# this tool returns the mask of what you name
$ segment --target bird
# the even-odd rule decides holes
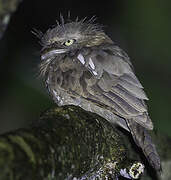
[[[148,109],[145,101],[148,100],[147,96],[142,85],[136,76],[133,66],[129,57],[126,52],[121,49],[104,31],[104,27],[96,22],[95,18],[86,19],[66,20],[61,16],[59,21],[57,21],[56,25],[50,28],[44,33],[37,31],[35,33],[40,40],[40,44],[42,45],[41,54],[41,60],[39,66],[40,74],[43,78],[49,93],[53,99],[59,106],[70,105],[78,106],[87,111],[89,111],[97,114],[104,118],[112,124],[122,127],[130,133],[136,145],[141,149],[149,163],[157,172],[161,172],[161,164],[159,155],[148,131],[153,130],[153,123],[149,116]]]

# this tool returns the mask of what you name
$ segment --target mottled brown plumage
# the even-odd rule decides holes
[[[148,100],[141,84],[135,75],[131,63],[127,54],[123,51],[107,36],[99,25],[95,24],[92,20],[88,21],[83,20],[64,24],[64,21],[53,28],[48,30],[44,35],[40,34],[41,38],[41,43],[43,46],[41,58],[40,71],[46,82],[47,87],[55,102],[59,105],[66,105],[71,104],[79,106],[88,111],[95,112],[112,123],[116,123],[127,130],[131,133],[136,144],[141,147],[150,164],[158,171],[160,171],[160,160],[155,147],[149,135],[147,130],[153,130],[153,125],[148,113],[147,107],[145,104],[144,100]]]

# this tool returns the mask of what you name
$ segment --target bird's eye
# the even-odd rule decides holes
[[[76,40],[74,39],[69,39],[71,40],[67,40],[67,41],[63,43],[63,45],[68,46],[72,45]]]

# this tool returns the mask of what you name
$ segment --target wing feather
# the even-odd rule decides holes
[[[123,74],[122,76],[122,80],[123,80],[135,86],[143,89],[143,87],[137,78],[134,73],[129,73],[131,74]]]
[[[95,85],[91,87],[91,91],[89,91],[90,93],[93,92],[93,94],[90,94],[91,99],[90,97],[90,99],[97,100],[99,103],[100,104],[103,106],[103,105],[106,106],[107,106],[107,108],[111,110],[113,109],[117,115],[124,117],[128,116],[128,114],[124,108],[119,105],[116,101],[112,100],[112,98],[106,94],[104,92],[99,86]]]
[[[131,94],[137,98],[141,99],[148,100],[148,99],[145,93],[142,88],[140,88],[135,85],[133,85],[133,84],[122,79],[122,77],[121,77],[118,82],[119,86],[120,85],[125,89],[131,93],[129,94]]]
[[[122,117],[127,117],[128,116],[128,112],[127,114],[126,109],[123,108],[125,107],[122,107],[116,102],[111,99],[110,96],[109,96],[105,94],[103,94],[102,97],[105,101],[107,101],[108,104],[110,104],[109,108],[110,106],[115,110],[113,111],[117,113],[116,114]]]
[[[136,109],[131,106],[130,105],[130,104],[115,93],[114,93],[110,91],[108,93],[104,93],[105,95],[117,104],[123,109],[124,109],[127,114],[128,114],[127,116],[128,118],[130,114],[130,117],[134,116],[138,116],[136,115],[140,114],[140,112],[136,110]]]
[[[142,100],[138,98],[137,98],[131,94],[125,89],[122,86],[118,85],[114,87],[113,87],[111,91],[116,94],[129,104],[138,111],[141,112],[147,111],[146,110],[146,106]]]
[[[133,71],[132,66],[127,56],[121,55],[122,51],[116,52],[119,48],[112,48],[106,49],[100,48],[93,51],[93,50],[87,55],[83,55],[86,61],[85,67],[92,75],[92,77],[88,79],[85,78],[85,82],[87,82],[86,89],[87,90],[86,95],[89,94],[89,95],[85,97],[93,100],[99,102],[99,104],[103,104],[107,108],[114,112],[113,113],[118,115],[123,118],[133,120],[140,124],[148,129],[152,129],[153,125],[148,115],[147,108],[145,104],[144,100],[148,100],[148,99],[143,89],[143,87],[137,78]],[[94,70],[97,74],[93,73]],[[87,83],[92,82],[94,83]]]

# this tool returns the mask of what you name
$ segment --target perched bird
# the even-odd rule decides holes
[[[148,132],[148,130],[153,130],[153,124],[149,116],[146,104],[145,104],[144,100],[148,100],[141,84],[134,73],[132,65],[127,54],[112,41],[111,38],[106,35],[102,27],[94,22],[94,20],[76,20],[65,23],[63,18],[61,18],[61,23],[58,22],[56,26],[48,30],[45,34],[41,33],[37,33],[41,40],[42,47],[41,55],[40,72],[44,79],[49,92],[58,105],[74,105],[79,106],[84,109],[98,114],[113,124],[114,123],[122,127],[131,133],[136,144],[141,148],[150,164],[155,170],[160,171],[161,167],[159,156]]]

